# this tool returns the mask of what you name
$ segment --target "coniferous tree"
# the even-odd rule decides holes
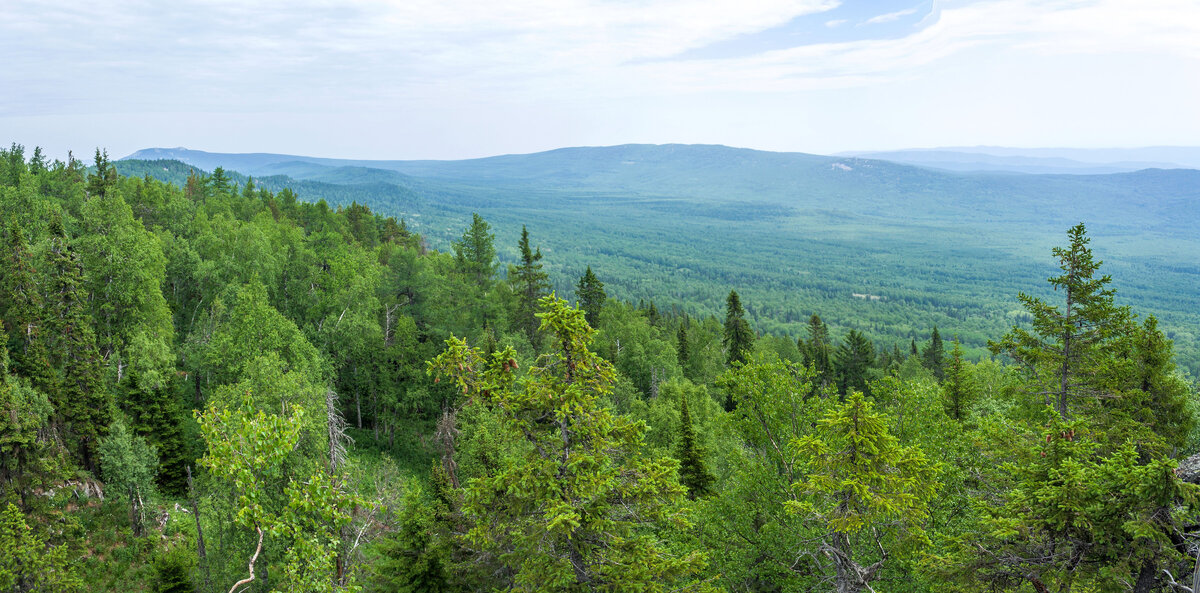
[[[690,356],[689,349],[687,332],[685,323],[680,323],[676,338],[676,342],[677,356],[680,367],[686,368]]]
[[[1032,331],[1016,326],[998,342],[988,342],[993,354],[1006,354],[1023,367],[1040,391],[1045,392],[1062,420],[1069,419],[1073,402],[1101,395],[1103,390],[1093,380],[1103,375],[1113,343],[1129,332],[1129,308],[1115,306],[1110,276],[1094,277],[1102,262],[1093,260],[1085,227],[1082,223],[1068,231],[1069,247],[1054,247],[1053,252],[1063,273],[1048,280],[1056,291],[1061,289],[1064,299],[1063,308],[1020,292],[1018,297],[1032,318]]]
[[[837,593],[854,593],[868,590],[889,557],[883,543],[890,531],[917,543],[925,538],[923,526],[929,513],[929,504],[938,488],[937,465],[929,461],[919,448],[904,445],[888,430],[888,418],[874,409],[861,393],[852,392],[844,403],[820,421],[817,431],[798,440],[799,458],[807,467],[807,477],[794,485],[802,497],[788,505],[789,511],[809,518],[822,528],[820,555],[830,559]],[[883,553],[876,562],[865,566],[856,555],[856,549],[880,549]]]
[[[109,161],[107,152],[97,149],[95,155],[95,165],[96,171],[88,176],[87,186],[86,190],[89,197],[102,197],[115,190],[119,178],[116,170]]]
[[[831,355],[832,349],[827,327],[818,315],[814,313],[809,320],[807,329],[809,336],[808,340],[798,340],[798,344],[805,366],[812,366],[815,372],[814,381],[816,385],[822,388],[833,384],[836,380]]]
[[[969,370],[967,362],[963,360],[963,353],[957,337],[953,342],[950,360],[946,368],[945,377],[942,385],[945,396],[947,412],[951,417],[960,422],[964,421],[968,413],[969,408],[975,399],[977,391]]]
[[[935,377],[940,381],[944,378],[945,372],[943,367],[944,361],[944,345],[936,326],[932,329],[930,344],[927,346],[922,354],[922,362],[924,366],[932,372]]]
[[[600,313],[606,298],[606,294],[604,290],[604,285],[595,275],[589,265],[580,280],[576,290],[576,297],[580,309],[584,311],[586,320],[593,329],[598,327]]]
[[[50,361],[44,317],[43,297],[37,284],[33,261],[20,226],[14,220],[9,229],[9,248],[6,255],[6,269],[0,285],[0,317],[7,327],[11,341],[10,357],[13,371],[30,379],[35,387],[44,393],[51,394],[57,392],[57,378]]]
[[[745,311],[736,292],[732,289],[728,296],[726,305],[727,313],[724,328],[724,337],[723,344],[726,350],[726,364],[731,365],[747,361],[752,350],[755,337],[745,317]]]
[[[196,589],[189,576],[189,566],[184,555],[181,550],[177,549],[160,553],[154,562],[154,572],[153,593],[195,593]]]
[[[478,287],[485,290],[489,288],[497,266],[495,259],[494,234],[490,233],[490,225],[478,214],[474,212],[471,225],[465,230],[460,240],[453,243],[456,261],[456,265],[460,271],[470,277]]]
[[[858,391],[869,394],[867,382],[869,369],[875,360],[875,349],[873,343],[858,331],[851,329],[843,341],[837,348],[834,357],[840,393],[844,396],[854,391]]]
[[[651,301],[647,312],[647,318],[648,324],[652,327],[657,327],[661,319],[659,311],[653,301]]]
[[[86,296],[81,288],[83,276],[80,259],[67,238],[60,218],[56,217],[50,222],[51,237],[49,255],[50,278],[46,300],[50,316],[47,325],[48,335],[55,336],[51,350],[63,379],[56,393],[50,395],[68,443],[84,466],[93,471],[97,469],[96,448],[110,421],[112,410],[112,397],[105,386],[91,318],[86,309]]]
[[[693,500],[707,496],[711,491],[715,478],[709,471],[704,461],[704,452],[697,439],[688,406],[686,394],[681,397],[680,422],[680,430],[677,448],[677,453],[680,463],[679,472],[681,484],[687,488],[689,498]]]
[[[486,360],[462,340],[450,338],[445,351],[429,363],[431,373],[449,377],[470,399],[502,414],[505,432],[526,444],[493,474],[469,481],[463,514],[475,519],[466,541],[496,556],[512,571],[512,582],[504,586],[513,591],[573,592],[594,589],[614,592],[660,590],[664,587],[701,588],[693,579],[704,558],[697,554],[677,555],[647,525],[688,524],[678,510],[685,491],[676,479],[674,464],[642,455],[642,424],[620,415],[601,403],[611,392],[617,376],[611,364],[589,350],[594,330],[586,324],[583,313],[557,298],[543,298],[542,328],[551,333],[556,350],[538,359],[541,365],[529,370],[529,382],[515,383],[515,351],[510,347]]]
[[[919,356],[919,351],[915,341],[915,338],[911,338],[910,345],[910,355]]]
[[[516,266],[510,266],[509,279],[514,285],[518,300],[518,309],[515,318],[516,328],[523,333],[536,348],[538,341],[538,325],[537,312],[538,302],[547,292],[549,288],[548,275],[542,269],[540,248],[535,250],[531,248],[527,229],[523,224],[521,237],[519,241],[520,263]]]

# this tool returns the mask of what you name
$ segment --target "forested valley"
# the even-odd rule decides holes
[[[1195,591],[1200,574],[1200,473],[1190,456],[1200,451],[1197,389],[1155,316],[1122,303],[1122,286],[1107,275],[1083,224],[1063,229],[1059,246],[1042,255],[1052,274],[1018,294],[991,296],[1019,311],[1012,326],[986,338],[985,356],[967,356],[952,325],[922,328],[920,340],[830,326],[813,310],[797,334],[754,326],[743,286],[721,286],[723,313],[717,316],[666,295],[627,301],[605,291],[605,269],[585,263],[565,278],[552,277],[536,232],[511,227],[516,245],[497,245],[498,229],[478,214],[440,251],[406,221],[353,202],[332,206],[223,172],[191,171],[175,183],[121,174],[100,150],[92,163],[52,161],[14,145],[0,156],[0,590],[27,592],[506,591],[637,592]],[[502,265],[498,249],[517,254]]]

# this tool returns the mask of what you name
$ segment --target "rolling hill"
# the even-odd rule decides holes
[[[289,186],[303,198],[345,205],[354,200],[381,212],[405,218],[436,246],[445,249],[477,211],[494,225],[500,259],[512,262],[519,226],[525,223],[547,257],[547,266],[560,292],[569,292],[585,265],[591,265],[617,296],[677,305],[693,315],[717,314],[730,287],[740,291],[759,330],[796,335],[814,311],[838,328],[858,328],[885,344],[923,338],[934,324],[962,337],[978,357],[987,338],[995,338],[1018,318],[1017,290],[1052,296],[1043,280],[1055,271],[1050,252],[1071,225],[1084,221],[1123,301],[1160,316],[1192,371],[1200,373],[1200,232],[1200,170],[1152,169],[1110,174],[1034,174],[953,172],[859,157],[766,152],[708,145],[627,145],[610,147],[586,147],[457,161],[354,161],[274,154],[222,154],[180,149],[144,149],[117,163],[121,171],[155,175],[162,165],[146,166],[148,160],[167,159],[185,163],[165,167],[235,170],[274,190]],[[880,300],[859,299],[854,294],[880,295]]]

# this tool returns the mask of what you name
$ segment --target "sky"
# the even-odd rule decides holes
[[[1200,0],[707,0],[171,0],[1,0],[0,22],[0,142],[43,147],[51,157],[88,156],[98,146],[117,158],[144,147],[181,147],[218,152],[272,152],[346,158],[397,159],[458,159],[575,146],[635,143],[710,143],[769,150],[819,153],[943,146],[1118,147],[1200,144]]]

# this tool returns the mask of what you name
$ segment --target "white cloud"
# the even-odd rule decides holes
[[[835,28],[840,26],[848,22],[846,19],[836,19],[830,20],[825,22],[824,25],[829,28]]]
[[[812,44],[730,59],[671,59],[689,50],[778,27],[798,17],[826,12],[838,5],[835,0],[771,0],[731,3],[721,0],[420,0],[286,1],[202,0],[158,1],[63,0],[50,7],[40,0],[0,0],[0,54],[7,57],[0,74],[0,119],[44,115],[185,113],[315,122],[314,114],[344,113],[394,122],[423,118],[471,119],[459,133],[495,136],[501,128],[487,128],[488,119],[508,118],[530,128],[529,137],[552,137],[539,118],[557,108],[555,126],[592,117],[590,110],[607,109],[606,125],[577,124],[589,134],[624,132],[629,139],[732,141],[693,132],[698,122],[740,135],[756,117],[768,122],[758,133],[765,139],[804,119],[796,106],[821,101],[848,113],[867,95],[914,105],[937,103],[953,95],[969,106],[985,94],[1048,98],[1036,85],[1068,84],[1064,96],[1119,114],[1127,110],[1156,113],[1163,107],[1143,105],[1147,96],[1196,103],[1200,54],[1200,3],[1189,0],[939,0],[921,26],[902,38]],[[884,102],[877,116],[841,116],[827,109],[823,116],[847,126],[865,126],[862,137],[904,124]],[[1200,133],[1200,118],[1167,110],[1162,124],[1138,120],[1147,133],[1166,128]],[[1031,108],[1007,124],[1012,130],[1054,127]],[[664,114],[695,114],[696,122],[677,115],[676,127],[663,127]],[[1064,69],[1070,77],[1047,75],[1049,64]],[[1151,78],[1144,73],[1173,70],[1176,75]],[[845,24],[836,19],[824,21],[828,28]],[[988,114],[1001,125],[1005,117]]]
[[[906,16],[914,14],[918,11],[915,7],[898,11],[879,15],[866,20],[863,24],[880,24],[894,21]]]

